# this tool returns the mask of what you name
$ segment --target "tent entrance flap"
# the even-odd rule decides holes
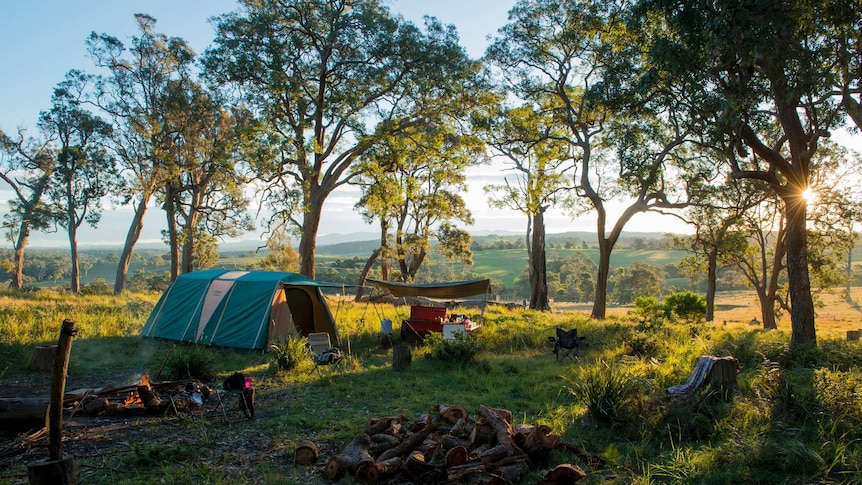
[[[287,337],[294,328],[294,323],[285,293],[285,289],[282,284],[278,291],[274,292],[270,316],[270,320],[269,337],[271,341],[282,342],[286,341]]]

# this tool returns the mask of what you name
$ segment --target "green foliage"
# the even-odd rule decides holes
[[[264,481],[299,482],[303,471],[269,461],[244,463],[241,469],[218,458],[235,452],[236,442],[258,435],[263,442],[288,447],[309,436],[338,448],[353,439],[370,417],[403,414],[412,418],[426,412],[430,403],[463,404],[469,411],[492,402],[514,412],[516,423],[546,423],[567,442],[578,443],[609,461],[601,473],[584,464],[589,474],[614,473],[607,483],[786,483],[804,476],[806,483],[842,483],[862,472],[858,443],[862,440],[862,376],[859,365],[862,349],[858,343],[824,339],[816,352],[792,358],[787,333],[704,324],[695,326],[665,321],[659,328],[644,328],[634,316],[614,316],[597,323],[581,312],[542,312],[489,305],[482,316],[482,327],[469,335],[476,347],[433,335],[415,349],[409,372],[391,372],[391,353],[378,345],[379,317],[396,318],[409,311],[408,307],[341,302],[334,306],[343,349],[348,355],[344,372],[322,379],[304,372],[282,372],[274,362],[277,354],[180,345],[171,353],[171,343],[137,335],[158,295],[131,293],[118,297],[78,296],[56,291],[16,292],[0,291],[4,312],[0,312],[0,383],[40,378],[26,368],[34,341],[56,341],[58,318],[71,314],[79,323],[80,332],[74,343],[69,376],[75,388],[108,381],[120,383],[150,368],[152,378],[167,356],[184,363],[179,373],[165,366],[160,379],[187,378],[192,360],[211,358],[210,379],[218,384],[236,370],[255,379],[256,400],[264,411],[241,427],[219,426],[218,440],[201,420],[179,421],[166,432],[170,440],[112,450],[122,463],[139,470],[134,478],[121,478],[98,466],[90,467],[91,481],[102,483],[137,483],[157,481],[167,472],[206,481],[200,463],[206,463],[207,474],[226,484]],[[718,402],[708,386],[683,403],[670,403],[665,396],[666,386],[683,383],[700,355],[734,355],[740,359],[738,390],[731,401]],[[589,338],[577,364],[556,362],[547,338],[558,327],[577,329]],[[81,455],[83,467],[95,462]],[[472,313],[466,307],[452,313]]]
[[[292,330],[283,340],[276,342],[270,343],[270,356],[276,368],[281,371],[289,371],[296,368],[304,361],[309,361],[309,351],[307,345],[307,338]]]
[[[589,415],[599,422],[614,425],[627,423],[634,418],[638,401],[637,392],[638,388],[634,377],[622,367],[602,361],[598,361],[593,364],[585,366],[575,373],[575,377],[568,390],[573,397],[586,405]]]
[[[448,340],[444,339],[441,333],[433,333],[425,337],[424,343],[430,348],[429,356],[434,359],[457,364],[468,364],[474,362],[477,355],[480,349],[478,338],[474,332],[455,332],[454,339]]]
[[[637,317],[640,323],[642,328],[651,328],[660,327],[663,322],[663,309],[657,297],[651,296],[641,296],[634,299],[634,310],[630,312]]]
[[[182,345],[170,355],[165,364],[164,374],[173,380],[188,379],[211,380],[215,376],[214,367],[217,353],[212,348],[196,345]]]
[[[669,294],[664,300],[663,307],[665,316],[670,319],[680,318],[685,321],[691,323],[699,323],[705,321],[706,311],[706,300],[704,296],[688,290]]]

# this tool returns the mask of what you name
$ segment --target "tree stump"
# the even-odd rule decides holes
[[[857,341],[860,339],[860,335],[862,335],[862,330],[848,330],[846,333],[846,340],[849,341]]]
[[[669,387],[666,392],[673,398],[678,399],[687,397],[706,384],[710,384],[717,389],[722,400],[728,400],[736,386],[736,379],[739,369],[738,360],[734,357],[702,356],[698,361],[692,374],[684,384]]]
[[[34,348],[33,354],[29,363],[29,369],[35,371],[48,371],[53,370],[55,358],[57,354],[58,346],[56,345],[39,345]]]
[[[400,344],[393,347],[393,369],[397,371],[402,371],[408,369],[412,362],[412,350],[410,346],[405,344]]]
[[[76,485],[77,483],[74,459],[71,457],[67,457],[57,460],[49,460],[33,463],[28,465],[28,477],[30,485]]]

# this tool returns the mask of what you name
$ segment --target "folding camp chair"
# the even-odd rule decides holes
[[[314,367],[308,374],[317,370],[320,375],[319,365],[329,365],[333,366],[340,371],[342,370],[341,366],[344,356],[341,350],[331,345],[329,333],[325,332],[320,332],[316,333],[311,333],[307,336],[308,346],[311,351]]]
[[[585,337],[577,335],[577,329],[573,329],[566,331],[558,327],[556,330],[556,337],[549,336],[549,341],[554,343],[554,347],[552,351],[556,356],[558,362],[566,357],[575,362],[578,354],[580,343]]]

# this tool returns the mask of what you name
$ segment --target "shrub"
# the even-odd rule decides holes
[[[454,334],[454,339],[448,340],[444,339],[441,333],[432,333],[425,337],[425,343],[431,349],[430,354],[431,358],[447,362],[462,363],[470,363],[475,361],[475,357],[479,350],[479,346],[477,336],[470,332],[458,332]]]
[[[598,421],[609,424],[621,424],[627,422],[634,416],[637,402],[637,386],[633,376],[622,368],[599,361],[593,365],[582,369],[569,390],[570,394],[584,403],[587,408],[589,415]]]
[[[705,320],[706,310],[706,301],[703,296],[691,291],[686,290],[674,293],[667,296],[664,301],[663,307],[666,318],[672,319],[679,318],[687,322],[701,322]]]
[[[634,304],[635,310],[632,311],[632,314],[638,317],[639,324],[643,329],[652,328],[656,328],[662,325],[663,321],[663,309],[656,297],[652,296],[640,296],[635,299]]]
[[[172,353],[165,364],[165,368],[171,379],[179,380],[182,379],[190,379],[211,380],[214,376],[213,366],[215,360],[211,352],[203,347],[196,345],[189,345],[183,347]]]
[[[307,339],[295,331],[288,334],[282,341],[274,342],[270,345],[271,355],[275,365],[278,370],[287,371],[294,369],[303,361],[309,359],[309,353],[307,345]]]
[[[109,295],[113,294],[113,287],[103,278],[96,278],[89,283],[82,286],[81,291],[81,295]]]

